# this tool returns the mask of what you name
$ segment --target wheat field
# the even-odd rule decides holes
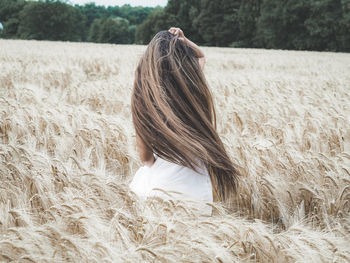
[[[241,170],[240,183],[232,209],[227,209],[220,204],[213,204],[214,215],[210,217],[201,217],[191,205],[177,200],[153,198],[143,201],[130,191],[128,184],[141,164],[136,151],[135,135],[131,121],[130,100],[136,63],[144,50],[143,46],[9,40],[0,40],[0,262],[287,262],[350,262],[350,54],[225,48],[202,48],[207,58],[205,74],[214,96],[218,119],[218,131],[232,159]]]

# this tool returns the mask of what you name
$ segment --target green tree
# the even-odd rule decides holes
[[[305,21],[305,25],[309,33],[308,43],[308,47],[313,50],[325,50],[336,51],[341,49],[341,23],[343,14],[342,11],[342,4],[340,0],[312,0],[311,3],[311,14],[307,20]]]
[[[85,17],[83,30],[82,35],[82,40],[85,41],[91,41],[89,38],[91,27],[95,19],[99,19],[103,17],[108,18],[106,17],[110,17],[108,12],[104,6],[96,6],[95,3],[89,3],[82,6],[76,5],[75,8],[77,8],[84,17]]]
[[[88,41],[93,42],[106,43],[125,44],[129,44],[134,43],[136,26],[134,25],[130,25],[127,19],[122,18],[118,17],[112,17],[106,18],[95,19],[92,24],[90,28],[89,34]]]
[[[108,43],[116,43],[125,44],[129,42],[128,30],[129,24],[128,20],[118,17],[114,18],[109,18],[102,24],[101,29],[99,42]]]
[[[350,52],[350,0],[342,0],[342,17],[339,22],[340,29],[339,30],[339,35],[340,33],[339,40],[340,50],[343,51]]]
[[[262,0],[242,0],[240,6],[238,13],[239,33],[239,41],[238,45],[244,47],[259,47],[259,44],[256,38],[257,30],[257,22],[260,15],[260,8]]]
[[[282,48],[302,50],[304,49],[308,49],[308,44],[307,46],[306,40],[309,34],[305,25],[305,21],[310,17],[311,8],[310,7],[310,0],[303,0],[295,1],[289,0],[284,4],[282,16],[283,18],[283,26],[286,33],[285,39],[286,42]]]
[[[103,20],[96,20],[99,19],[104,19],[104,20],[108,18],[119,17],[127,19],[129,23],[129,30],[128,28],[130,38],[129,42],[133,43],[135,39],[136,25],[140,24],[147,18],[149,14],[153,9],[149,7],[143,7],[139,6],[137,7],[133,7],[129,5],[103,7],[105,6],[96,6],[95,3],[90,3],[83,6],[76,5],[75,7],[86,17],[84,28],[85,27],[83,38],[84,41],[97,41],[96,35],[99,30],[97,30],[98,24]]]
[[[128,28],[129,41],[128,43],[130,44],[135,43],[136,27],[138,26],[134,25],[130,25]]]
[[[90,27],[90,28],[87,40],[90,42],[99,42],[100,37],[101,27],[103,23],[103,19],[99,18],[95,19],[94,19]]]
[[[262,46],[267,48],[290,49],[308,49],[307,40],[309,36],[309,33],[305,25],[306,20],[310,17],[311,11],[310,0],[304,0],[295,1],[291,0],[264,0],[261,7],[261,15],[258,20],[257,35],[257,39],[259,39]]]
[[[345,42],[344,37],[346,29],[344,30],[346,23],[344,17],[341,0],[300,0],[296,1],[290,0],[264,0],[261,7],[261,15],[258,21],[257,37],[261,42],[263,47],[270,48],[318,50],[329,50],[334,51],[341,50]]]
[[[139,6],[133,7],[128,4],[124,4],[126,5],[120,6],[108,7],[107,10],[109,12],[109,16],[116,16],[121,17],[127,19],[131,25],[137,25],[142,23],[153,9],[153,8],[149,7],[145,7]]]
[[[26,3],[24,0],[1,0],[0,3],[0,21],[3,25],[3,29],[1,34],[0,36],[6,38],[16,38],[19,24],[19,12],[22,10]]]
[[[155,34],[161,30],[165,30],[169,27],[171,23],[168,22],[168,19],[165,12],[163,8],[159,7],[156,7],[150,14],[144,22],[136,27],[135,38],[135,42],[139,44],[148,44]]]
[[[194,22],[194,26],[204,40],[204,44],[208,45],[223,46],[227,46],[238,40],[239,32],[238,16],[238,12],[240,4],[240,0],[220,0],[216,1],[206,0],[201,0],[201,11],[199,15]]]
[[[284,2],[280,0],[263,0],[261,7],[261,14],[258,20],[257,35],[257,40],[261,43],[262,47],[269,48],[283,48],[286,42],[286,38],[288,33],[283,26],[283,18],[282,16],[283,12],[283,8]]]
[[[78,10],[71,6],[58,1],[46,1],[44,2],[29,2],[19,14],[20,22],[18,32],[20,38],[28,39],[49,40],[77,41],[81,41],[81,33],[83,30],[83,26],[84,18]]]

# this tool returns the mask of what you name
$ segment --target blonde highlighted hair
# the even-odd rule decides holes
[[[216,116],[212,96],[194,50],[167,31],[161,31],[154,36],[140,60],[136,70],[131,104],[133,121],[136,132],[143,142],[153,153],[166,160],[195,170],[199,165],[198,161],[204,163],[210,175],[213,187],[214,198],[225,202],[230,200],[236,190],[238,178],[238,173],[229,157],[219,136],[216,129]]]

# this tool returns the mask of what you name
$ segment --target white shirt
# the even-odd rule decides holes
[[[196,201],[200,204],[200,209],[207,215],[211,215],[212,208],[204,203],[212,203],[213,199],[212,186],[209,174],[206,168],[202,165],[198,173],[186,167],[173,163],[167,161],[155,155],[156,160],[151,167],[143,166],[138,169],[130,185],[131,190],[142,198],[146,198],[149,196],[158,196],[167,199],[173,199],[175,198],[185,200],[185,199]],[[157,190],[157,188],[166,191],[169,195],[165,194],[163,191]],[[178,192],[178,194],[173,192]]]

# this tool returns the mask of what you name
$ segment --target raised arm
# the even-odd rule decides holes
[[[179,28],[171,27],[168,31],[174,35],[179,35],[179,39],[189,46],[195,51],[199,61],[200,66],[203,71],[205,63],[206,62],[204,54],[198,45],[197,45],[193,42],[184,36],[184,35],[183,31]]]
[[[144,165],[148,166],[152,166],[155,160],[153,154],[153,152],[144,144],[142,140],[136,132],[136,142],[140,158]]]

